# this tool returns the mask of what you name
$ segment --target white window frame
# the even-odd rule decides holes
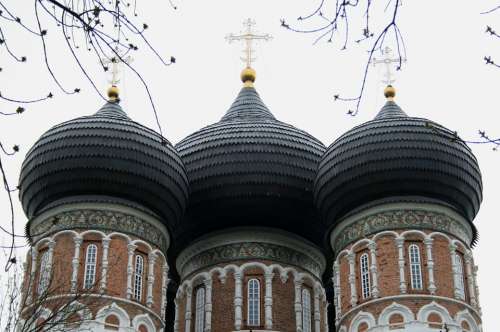
[[[456,276],[456,285],[460,299],[465,300],[465,289],[464,270],[463,259],[459,253],[455,253],[455,263],[457,271]]]
[[[96,271],[97,259],[97,246],[94,244],[88,244],[86,251],[85,265],[84,284],[84,289],[89,289],[93,287],[95,282]]]
[[[143,281],[144,267],[144,258],[140,255],[135,255],[134,283],[133,296],[135,300],[140,301],[142,300]]]
[[[257,278],[253,278],[247,281],[247,326],[260,326],[260,282]]]
[[[205,288],[201,287],[196,290],[195,301],[195,332],[202,332],[204,331],[205,323],[205,307],[206,295]]]
[[[51,272],[48,266],[49,262],[49,252],[48,250],[43,252],[40,259],[40,266],[39,279],[38,286],[37,290],[39,295],[43,294],[47,289],[50,281],[50,272]]]
[[[309,289],[303,287],[302,292],[302,326],[303,324],[302,332],[312,332],[312,321],[311,314],[312,316],[311,299],[311,293]]]
[[[423,290],[423,282],[422,271],[421,260],[420,247],[415,243],[409,245],[408,249],[410,273],[411,287],[414,290]]]
[[[361,288],[362,298],[365,299],[370,297],[371,295],[371,282],[370,278],[369,261],[369,257],[367,253],[365,253],[360,256],[360,272]]]

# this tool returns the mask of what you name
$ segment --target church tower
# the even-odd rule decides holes
[[[315,200],[325,222],[330,229],[328,240],[334,253],[334,259],[331,265],[334,287],[335,327],[339,332],[428,331],[478,332],[481,328],[481,312],[476,277],[476,271],[471,248],[477,240],[477,232],[472,222],[478,211],[482,198],[481,174],[476,159],[469,148],[455,133],[430,120],[409,116],[394,102],[395,90],[391,85],[385,89],[386,103],[375,118],[350,130],[339,138],[328,148],[321,161],[315,183]]]
[[[166,293],[169,281],[168,249],[172,240],[170,230],[178,224],[185,208],[188,192],[188,184],[183,163],[170,143],[155,132],[131,120],[119,105],[117,87],[109,89],[110,100],[94,115],[77,118],[55,126],[44,134],[29,151],[23,164],[20,179],[20,198],[25,212],[29,219],[26,230],[32,246],[28,255],[20,325],[23,331],[45,324],[56,330],[64,328],[74,331],[130,331],[151,332],[162,331],[165,327]]]

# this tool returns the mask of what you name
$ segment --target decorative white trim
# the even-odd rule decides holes
[[[264,300],[265,310],[265,328],[269,330],[271,330],[273,326],[272,309],[273,303],[272,286],[272,282],[274,275],[274,273],[267,271],[264,273],[265,279],[265,296]]]
[[[472,306],[476,308],[477,304],[475,290],[473,278],[472,267],[473,263],[472,254],[468,252],[464,255],[465,266],[465,270],[467,278],[467,283],[469,294],[469,298]]]
[[[154,323],[148,314],[142,314],[135,316],[132,321],[132,325],[135,331],[139,331],[138,330],[141,324],[143,324],[147,327],[148,331],[149,332],[154,332],[156,329]]]
[[[356,306],[358,300],[357,293],[356,283],[355,266],[355,254],[351,251],[350,250],[347,256],[347,257],[349,265],[349,274],[348,279],[350,287],[351,295],[351,297],[350,302],[352,307]]]
[[[255,260],[260,258],[272,260],[287,265],[293,265],[299,267],[308,271],[320,279],[326,267],[326,260],[320,249],[312,243],[294,234],[273,228],[257,227],[243,227],[239,228],[233,228],[208,234],[195,242],[181,252],[178,257],[176,263],[177,270],[181,276],[181,278],[185,278],[196,271],[218,263],[228,262],[242,258],[234,257],[217,257],[216,261],[207,264],[205,255],[203,260],[196,259],[202,254],[206,255],[209,252],[225,246],[232,246],[240,244],[244,244],[248,245],[254,243],[261,246],[269,246],[280,247],[298,254],[292,255],[293,259],[300,259],[297,261],[286,261],[291,258],[285,255],[282,258],[277,250],[272,251],[275,256],[269,256],[269,253],[257,247],[251,256],[243,258]]]
[[[405,323],[413,321],[415,317],[412,311],[407,307],[401,304],[394,302],[393,303],[385,308],[384,309],[381,313],[378,319],[378,324],[383,326],[388,325],[389,325],[389,321],[391,316],[396,313],[400,314],[404,319]]]
[[[104,325],[105,323],[106,318],[110,315],[115,315],[118,317],[120,324],[119,322],[120,327],[129,327],[130,325],[130,318],[126,310],[125,310],[121,307],[115,302],[113,302],[113,303],[100,309],[97,313],[96,316],[96,321]]]
[[[454,324],[453,319],[446,308],[443,306],[434,301],[430,303],[421,307],[417,314],[417,320],[424,322],[426,322],[428,318],[428,316],[432,313],[436,313],[440,315],[443,320],[443,322],[449,324]]]
[[[191,325],[192,315],[191,311],[192,305],[192,289],[193,288],[189,287],[187,289],[186,298],[185,317],[185,332],[191,332]]]
[[[242,285],[243,273],[240,271],[234,273],[235,285],[234,305],[235,313],[235,330],[238,331],[241,329],[242,325],[242,321],[243,317],[242,312],[243,300],[242,289]]]
[[[78,270],[80,263],[80,249],[83,242],[83,237],[79,236],[81,235],[77,235],[73,237],[74,243],[74,254],[72,260],[72,267],[71,288],[71,292],[76,292],[77,288],[78,274]]]
[[[157,256],[152,252],[149,252],[148,257],[148,265],[147,286],[147,293],[146,304],[148,307],[152,307],[153,303],[153,288],[155,279],[154,274],[154,268],[156,261]]]
[[[480,326],[476,321],[470,312],[466,309],[463,310],[455,314],[455,320],[460,327],[463,321],[465,321],[468,323],[472,330],[471,332],[480,332],[481,330]]]
[[[126,295],[127,299],[131,299],[132,297],[133,292],[132,283],[132,278],[134,270],[133,264],[134,254],[137,247],[137,246],[131,243],[130,242],[127,246],[128,255],[127,272],[127,284]]]
[[[407,290],[407,288],[405,278],[405,266],[404,245],[404,241],[405,241],[404,237],[400,236],[394,239],[398,250],[398,262],[400,281],[400,292],[401,294],[405,294]]]
[[[294,307],[296,319],[296,331],[298,332],[302,332],[302,300],[302,280],[298,279],[294,279]]]
[[[367,324],[369,329],[375,326],[376,325],[376,321],[374,317],[371,313],[367,312],[359,311],[354,317],[351,322],[350,329],[349,327],[349,332],[358,332],[358,328],[360,324],[365,323]]]
[[[320,303],[320,293],[319,291],[316,287],[314,290],[314,323],[315,321],[314,327],[315,325],[314,331],[317,332],[321,332],[321,322]]]
[[[174,315],[174,332],[179,332],[179,305],[177,297],[176,299],[174,299],[175,312]]]
[[[340,269],[339,262],[335,261],[333,265],[333,277],[332,279],[334,287],[334,298],[335,320],[335,325],[337,325],[342,312],[341,301],[341,296],[340,275]]]
[[[378,298],[379,296],[378,279],[378,272],[376,256],[376,250],[377,246],[375,241],[371,241],[368,245],[369,251],[370,253],[371,263],[370,267],[372,287],[371,294],[373,298]]]
[[[436,292],[437,288],[435,283],[434,274],[434,262],[432,253],[433,245],[433,239],[429,237],[427,237],[423,240],[426,250],[427,261],[428,279],[428,289],[430,293],[430,294],[434,295]]]
[[[207,278],[202,282],[204,282],[205,292],[205,308],[204,306],[205,314],[205,323],[204,332],[209,332],[211,331],[212,321],[212,292],[213,282],[212,278]]]
[[[101,278],[100,287],[103,292],[106,290],[107,284],[108,260],[109,247],[111,239],[109,236],[107,236],[102,238],[101,243],[102,241],[102,255],[101,274]]]
[[[167,261],[163,261],[162,274],[162,279],[161,300],[161,314],[163,321],[165,318],[165,314],[167,302],[167,288],[170,280],[168,277],[168,273],[169,269]]]
[[[26,300],[27,304],[31,303],[34,290],[36,287],[34,284],[35,280],[35,276],[37,269],[37,259],[38,251],[36,247],[37,246],[32,246],[30,251],[31,255],[31,261],[30,274],[29,281],[27,298]]]

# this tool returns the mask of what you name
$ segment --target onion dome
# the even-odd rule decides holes
[[[259,226],[276,227],[310,237],[313,231],[322,231],[311,227],[316,220],[312,194],[314,177],[321,157],[325,149],[322,143],[304,131],[276,119],[262,101],[254,87],[255,72],[247,68],[241,75],[244,85],[236,99],[219,122],[208,126],[190,135],[177,144],[176,147],[186,167],[190,186],[190,203],[187,211],[188,219],[182,224],[183,230],[176,238],[191,239],[205,232],[227,227],[242,226]]]
[[[436,202],[449,206],[471,222],[477,213],[482,199],[482,184],[480,170],[476,159],[468,146],[450,130],[430,120],[407,116],[393,100],[395,92],[391,86],[384,91],[388,101],[375,118],[348,131],[334,142],[327,150],[320,164],[314,190],[315,202],[327,224],[332,226],[349,213],[375,201],[393,200],[423,202]]]
[[[32,218],[48,207],[55,206],[60,202],[77,201],[86,202],[117,203],[130,202],[130,206],[140,205],[166,221],[169,227],[175,225],[181,217],[186,206],[188,191],[188,184],[184,166],[173,146],[157,133],[130,119],[118,104],[117,91],[110,89],[109,93],[110,101],[93,115],[80,117],[55,126],[41,136],[28,153],[23,163],[20,178],[20,199],[27,217]]]

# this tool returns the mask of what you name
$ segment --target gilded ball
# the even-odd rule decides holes
[[[384,90],[384,96],[387,98],[394,98],[396,94],[396,91],[394,87],[390,85],[388,85]]]
[[[112,100],[114,100],[118,99],[119,95],[119,90],[116,86],[112,86],[108,89],[107,93],[108,97]]]
[[[255,83],[256,75],[256,71],[253,69],[249,67],[248,67],[244,69],[243,70],[241,74],[241,79],[243,83],[245,83],[249,81],[253,83],[254,81]]]

